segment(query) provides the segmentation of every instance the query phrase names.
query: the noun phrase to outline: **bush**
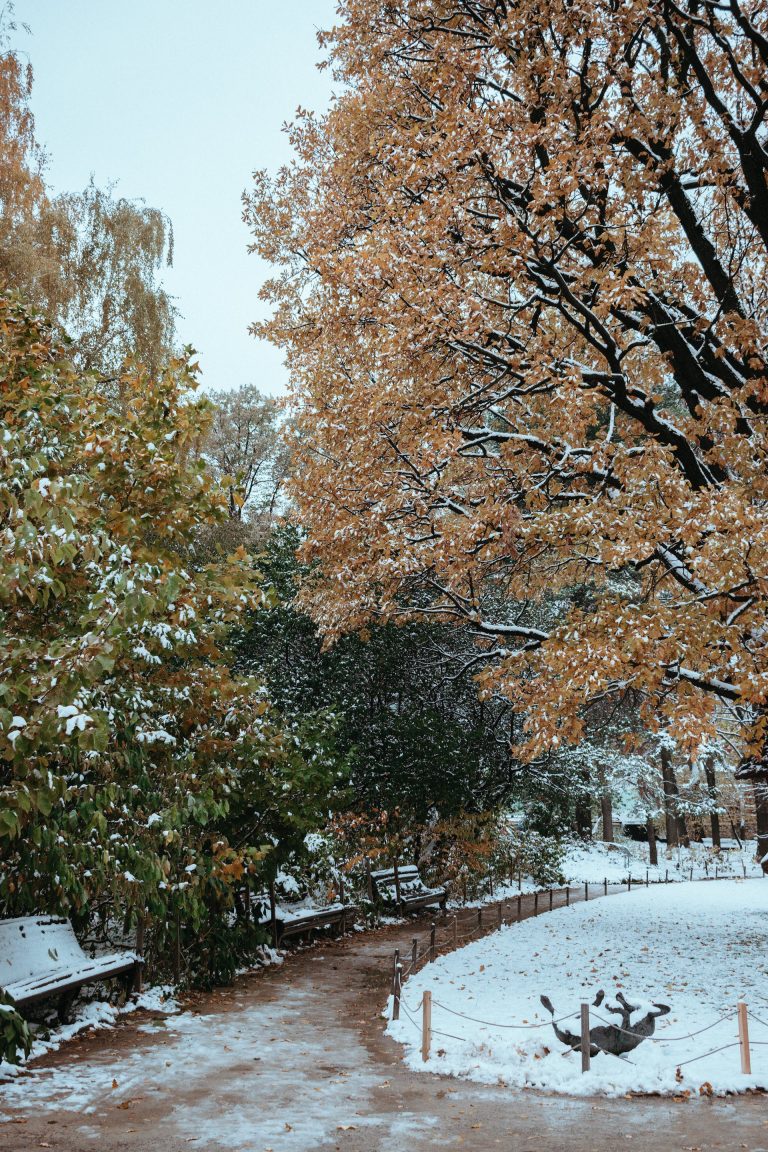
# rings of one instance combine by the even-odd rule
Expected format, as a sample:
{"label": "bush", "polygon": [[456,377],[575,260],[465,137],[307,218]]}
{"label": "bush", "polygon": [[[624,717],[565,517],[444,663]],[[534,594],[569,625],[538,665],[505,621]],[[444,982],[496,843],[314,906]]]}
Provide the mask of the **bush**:
{"label": "bush", "polygon": [[5,1061],[12,1064],[20,1064],[20,1055],[27,1056],[31,1050],[32,1038],[28,1025],[16,1009],[14,1000],[0,989],[0,1062]]}

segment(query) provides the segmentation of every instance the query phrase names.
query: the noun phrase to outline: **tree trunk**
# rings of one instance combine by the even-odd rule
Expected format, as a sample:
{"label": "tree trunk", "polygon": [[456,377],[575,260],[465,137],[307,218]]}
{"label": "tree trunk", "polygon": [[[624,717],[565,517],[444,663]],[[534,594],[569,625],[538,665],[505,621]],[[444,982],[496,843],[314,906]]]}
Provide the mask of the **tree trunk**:
{"label": "tree trunk", "polygon": [[649,864],[652,866],[658,866],[658,856],[655,825],[653,818],[649,816],[646,822],[646,826],[649,849]]}
{"label": "tree trunk", "polygon": [[711,755],[706,758],[704,765],[705,776],[709,795],[712,803],[712,808],[710,812],[711,834],[713,848],[720,849],[721,845],[721,841],[720,820],[719,815],[715,810],[718,801],[714,763],[714,759]]}
{"label": "tree trunk", "polygon": [[602,830],[602,841],[610,843],[614,841],[613,826],[612,796],[607,782],[605,769],[602,766],[599,770],[598,777],[600,785],[600,799]]}
{"label": "tree trunk", "polygon": [[768,822],[768,784],[755,782],[753,787],[755,803],[757,830],[757,857],[764,873],[768,873]]}
{"label": "tree trunk", "polygon": [[590,779],[588,771],[582,771],[581,775],[580,786],[577,796],[575,808],[575,822],[577,835],[584,839],[591,839],[592,831],[592,818],[591,801],[589,791]]}
{"label": "tree trunk", "polygon": [[670,752],[665,746],[661,748],[661,764],[664,799],[665,828],[667,848],[675,847],[678,843],[678,828],[674,810],[675,790],[675,785]]}

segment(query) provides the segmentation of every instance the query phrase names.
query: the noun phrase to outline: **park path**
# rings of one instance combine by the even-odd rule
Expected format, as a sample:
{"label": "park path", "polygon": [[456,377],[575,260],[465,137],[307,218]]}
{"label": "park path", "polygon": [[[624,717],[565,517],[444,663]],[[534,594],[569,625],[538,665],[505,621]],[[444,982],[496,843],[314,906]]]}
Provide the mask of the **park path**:
{"label": "park path", "polygon": [[[501,1148],[508,1152],[608,1152],[621,1148],[645,1152],[768,1151],[768,1110],[761,1096],[679,1102],[663,1099],[571,1099],[478,1084],[412,1072],[401,1063],[399,1046],[385,1035],[382,1014],[395,946],[405,955],[415,934],[428,940],[429,918],[348,937],[289,955],[284,964],[239,979],[232,988],[197,997],[182,1016],[165,1018],[146,1014],[125,1016],[115,1031],[86,1034],[33,1066],[32,1073],[0,1087],[0,1148],[5,1152],[28,1152],[39,1147],[65,1152],[308,1152],[325,1148],[345,1152],[422,1152],[436,1147],[479,1152]],[[476,921],[476,911],[460,913],[460,932]],[[533,897],[522,898],[523,917],[533,914]]]}

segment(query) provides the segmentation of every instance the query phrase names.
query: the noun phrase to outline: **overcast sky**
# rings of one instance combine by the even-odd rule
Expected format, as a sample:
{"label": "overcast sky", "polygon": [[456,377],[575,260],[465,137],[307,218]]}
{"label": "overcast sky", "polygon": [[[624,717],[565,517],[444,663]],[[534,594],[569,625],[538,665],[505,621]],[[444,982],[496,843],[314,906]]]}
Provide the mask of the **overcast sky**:
{"label": "overcast sky", "polygon": [[18,29],[15,46],[28,54],[35,72],[33,103],[39,140],[49,151],[48,179],[56,191],[83,189],[92,173],[100,186],[117,180],[117,195],[140,197],[172,218],[175,235],[175,261],[163,278],[183,315],[179,325],[181,338],[198,348],[206,388],[234,387],[250,382],[271,393],[283,390],[286,376],[278,352],[247,334],[247,326],[264,310],[256,296],[267,269],[247,252],[248,232],[241,220],[241,196],[255,168],[275,169],[290,156],[282,126],[300,106],[322,111],[328,104],[332,82],[327,72],[317,72],[316,30],[334,24],[335,0],[15,0],[16,19],[31,26],[31,36]]}

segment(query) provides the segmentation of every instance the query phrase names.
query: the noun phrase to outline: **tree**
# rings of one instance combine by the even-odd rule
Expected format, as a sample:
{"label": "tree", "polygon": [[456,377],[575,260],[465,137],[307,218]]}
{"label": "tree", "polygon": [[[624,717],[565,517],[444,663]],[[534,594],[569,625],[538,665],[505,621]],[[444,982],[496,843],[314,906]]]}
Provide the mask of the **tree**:
{"label": "tree", "polygon": [[[123,373],[113,394],[68,363],[51,329],[10,298],[0,296],[0,905],[2,913],[62,912],[88,924],[102,907],[128,924],[147,914],[153,920],[152,956],[161,962],[186,926],[201,947],[232,909],[235,890],[326,817],[339,777],[328,731],[312,717],[285,725],[257,681],[231,673],[226,641],[233,623],[261,600],[250,559],[242,550],[215,565],[195,557],[195,540],[209,522],[226,518],[226,503],[200,456],[211,409],[206,399],[194,399],[195,374],[184,360],[173,361],[159,379],[136,367]],[[206,945],[209,966],[219,974],[238,962],[231,944],[223,960]]]}
{"label": "tree", "polygon": [[319,573],[303,600],[330,637],[362,626],[375,613],[388,620],[412,612],[420,590],[428,613],[468,624],[484,656],[481,690],[505,694],[526,716],[525,756],[581,738],[589,705],[633,691],[649,726],[670,725],[686,750],[713,736],[717,704],[737,709],[751,748],[761,750],[766,733],[767,384],[768,290],[768,13],[762,3],[650,0],[621,7],[607,1],[344,0],[329,46],[343,93],[325,118],[302,117],[293,129],[296,161],[272,180],[260,173],[244,207],[259,251],[281,271],[266,287],[275,315],[260,329],[285,350],[302,415],[294,493]]}
{"label": "tree", "polygon": [[172,262],[173,238],[169,219],[161,212],[136,201],[114,197],[111,189],[101,190],[92,183],[81,193],[51,194],[45,183],[45,156],[36,139],[30,103],[33,78],[32,69],[9,44],[16,27],[8,5],[0,15],[0,285],[20,291],[31,304],[45,313],[71,341],[70,354],[80,368],[115,377],[127,356],[134,356],[155,374],[174,352],[176,308],[156,277],[161,267]]}
{"label": "tree", "polygon": [[275,398],[263,395],[255,386],[245,386],[234,390],[213,392],[210,396],[214,409],[213,421],[206,445],[206,454],[217,476],[227,489],[229,517],[234,520],[268,525],[275,515],[288,468],[288,453],[281,426],[281,405]]}
{"label": "tree", "polygon": [[307,574],[295,560],[302,533],[295,525],[285,524],[273,529],[259,557],[259,572],[269,604],[248,615],[236,634],[237,668],[264,682],[271,698],[285,717],[304,717],[319,708],[335,717],[335,747],[350,768],[351,805],[368,815],[386,811],[412,829],[431,820],[494,811],[508,801],[524,796],[529,777],[510,753],[516,719],[506,700],[478,701],[473,678],[472,644],[461,631],[419,620],[400,627],[373,625],[364,636],[345,636],[335,647],[326,649],[313,621],[296,606],[297,592]]}

